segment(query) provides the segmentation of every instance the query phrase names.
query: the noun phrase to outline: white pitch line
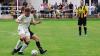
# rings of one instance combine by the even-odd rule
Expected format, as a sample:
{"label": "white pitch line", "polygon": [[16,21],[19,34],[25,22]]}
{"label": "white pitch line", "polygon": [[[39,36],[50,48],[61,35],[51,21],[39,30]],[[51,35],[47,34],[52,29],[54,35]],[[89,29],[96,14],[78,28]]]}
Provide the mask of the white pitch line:
{"label": "white pitch line", "polygon": [[12,35],[15,36],[18,34],[14,32],[2,31],[0,31],[0,33],[5,33],[6,34],[7,33]]}

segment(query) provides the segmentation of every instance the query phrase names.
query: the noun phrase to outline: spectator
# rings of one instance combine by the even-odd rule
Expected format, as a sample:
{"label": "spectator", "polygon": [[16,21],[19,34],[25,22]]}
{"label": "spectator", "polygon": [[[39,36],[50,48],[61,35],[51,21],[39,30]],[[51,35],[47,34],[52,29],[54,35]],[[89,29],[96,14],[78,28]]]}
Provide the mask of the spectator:
{"label": "spectator", "polygon": [[98,17],[100,17],[100,3],[98,3],[97,9]]}
{"label": "spectator", "polygon": [[69,6],[68,8],[68,3],[65,3],[63,7],[63,12],[64,18],[68,17],[68,12]]}
{"label": "spectator", "polygon": [[96,5],[92,4],[91,9],[91,15],[94,15],[95,11],[95,6]]}
{"label": "spectator", "polygon": [[28,7],[30,8],[34,8],[32,4],[30,3],[28,3]]}
{"label": "spectator", "polygon": [[59,14],[58,12],[57,14],[59,15],[58,18],[63,16],[62,15],[64,5],[65,4],[61,3],[60,4],[58,7]]}
{"label": "spectator", "polygon": [[49,14],[48,17],[52,17],[52,11],[53,13],[52,8],[52,6],[49,2],[48,7]]}
{"label": "spectator", "polygon": [[73,15],[77,16],[78,8],[76,4],[75,7],[74,13],[76,13]]}
{"label": "spectator", "polygon": [[57,2],[54,4],[54,8],[55,10],[59,8],[58,7]]}
{"label": "spectator", "polygon": [[72,18],[73,16],[73,5],[70,1],[69,8],[69,13],[70,13],[69,17]]}
{"label": "spectator", "polygon": [[1,2],[0,4],[0,18],[1,16]]}
{"label": "spectator", "polygon": [[44,15],[44,8],[43,4],[41,4],[40,9],[41,16],[43,19]]}
{"label": "spectator", "polygon": [[44,10],[47,10],[48,9],[48,5],[45,1],[43,4]]}
{"label": "spectator", "polygon": [[90,4],[86,3],[86,7],[88,10],[88,16],[89,14],[89,5]]}
{"label": "spectator", "polygon": [[44,17],[47,17],[49,12],[48,11],[48,5],[45,1],[43,4],[44,10]]}
{"label": "spectator", "polygon": [[48,9],[51,10],[51,4],[49,2],[48,7]]}
{"label": "spectator", "polygon": [[60,3],[60,5],[58,6],[60,10],[62,10],[64,5],[65,4]]}

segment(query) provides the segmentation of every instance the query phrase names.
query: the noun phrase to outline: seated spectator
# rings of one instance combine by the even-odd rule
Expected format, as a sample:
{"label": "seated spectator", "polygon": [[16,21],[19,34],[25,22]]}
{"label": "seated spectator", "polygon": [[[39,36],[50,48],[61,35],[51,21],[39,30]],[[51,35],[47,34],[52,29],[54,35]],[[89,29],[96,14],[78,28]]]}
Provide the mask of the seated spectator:
{"label": "seated spectator", "polygon": [[43,18],[44,16],[44,8],[43,4],[41,4],[40,9],[40,13],[42,14],[39,16]]}
{"label": "seated spectator", "polygon": [[56,9],[55,14],[57,15],[55,15],[57,19],[61,18],[61,7],[58,7],[58,9]]}
{"label": "seated spectator", "polygon": [[73,5],[70,1],[69,8],[69,13],[70,13],[69,17],[72,18],[73,16]]}
{"label": "seated spectator", "polygon": [[64,18],[68,17],[68,12],[69,6],[68,8],[68,3],[64,3],[66,4],[63,6],[63,16]]}

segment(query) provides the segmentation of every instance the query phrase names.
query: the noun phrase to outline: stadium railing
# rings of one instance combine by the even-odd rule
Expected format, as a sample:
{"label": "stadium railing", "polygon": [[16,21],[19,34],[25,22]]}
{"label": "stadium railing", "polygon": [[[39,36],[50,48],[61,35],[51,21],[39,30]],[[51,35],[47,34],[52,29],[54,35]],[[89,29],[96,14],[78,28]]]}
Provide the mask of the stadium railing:
{"label": "stadium railing", "polygon": [[[39,10],[38,13],[36,10],[36,16],[40,17],[41,18],[74,18],[76,14],[77,13],[73,10],[72,14],[70,11],[70,9],[64,11],[60,11],[60,14],[58,11],[58,13],[55,11],[50,12],[52,11],[45,11],[45,9],[43,13],[42,14]],[[0,19],[11,19],[16,18],[20,15],[21,9],[22,6],[17,6],[19,7],[15,6],[1,6],[0,9]],[[96,16],[94,17],[98,17],[97,13],[96,15],[95,13]]]}
{"label": "stadium railing", "polygon": [[[23,6],[17,6],[19,7],[15,6],[1,6],[0,9],[0,19],[10,19],[15,18],[19,15],[20,15],[21,10],[19,9]],[[17,8],[18,8],[18,9],[17,10]]]}

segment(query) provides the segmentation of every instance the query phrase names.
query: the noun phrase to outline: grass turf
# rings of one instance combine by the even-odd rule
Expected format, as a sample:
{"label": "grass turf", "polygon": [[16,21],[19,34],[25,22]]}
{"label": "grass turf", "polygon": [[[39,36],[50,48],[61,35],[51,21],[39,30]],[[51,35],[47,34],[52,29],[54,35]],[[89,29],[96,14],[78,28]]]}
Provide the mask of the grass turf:
{"label": "grass turf", "polygon": [[[51,20],[43,20],[41,24],[35,26],[31,26],[31,30],[37,34],[39,36],[40,36],[41,43],[44,48],[48,50],[48,52],[46,54],[42,55],[37,55],[40,56],[100,56],[100,29],[100,20],[91,21],[90,19],[88,22],[88,37],[84,36],[84,33],[80,38],[78,35],[77,21],[75,20],[70,20],[66,21],[68,20],[63,21],[53,20],[55,21]],[[9,21],[5,21],[7,22],[1,20],[0,23],[0,56],[11,56],[11,52],[13,48],[14,48],[16,44],[18,39],[19,39],[17,33],[17,25],[13,20]],[[25,55],[23,56],[31,56],[31,54],[30,54],[32,49],[37,49],[34,41],[31,40],[30,44],[26,50],[25,51]],[[16,56],[18,56],[17,53]]]}

